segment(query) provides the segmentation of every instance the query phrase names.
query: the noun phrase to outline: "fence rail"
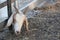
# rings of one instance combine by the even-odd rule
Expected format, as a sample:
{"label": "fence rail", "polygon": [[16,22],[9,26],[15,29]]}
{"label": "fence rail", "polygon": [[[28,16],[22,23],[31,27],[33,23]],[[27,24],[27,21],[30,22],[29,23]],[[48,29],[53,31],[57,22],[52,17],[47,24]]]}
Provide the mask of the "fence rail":
{"label": "fence rail", "polygon": [[[7,1],[4,2],[0,4],[0,9],[6,6],[7,6]],[[15,0],[11,0],[11,3],[15,2]]]}

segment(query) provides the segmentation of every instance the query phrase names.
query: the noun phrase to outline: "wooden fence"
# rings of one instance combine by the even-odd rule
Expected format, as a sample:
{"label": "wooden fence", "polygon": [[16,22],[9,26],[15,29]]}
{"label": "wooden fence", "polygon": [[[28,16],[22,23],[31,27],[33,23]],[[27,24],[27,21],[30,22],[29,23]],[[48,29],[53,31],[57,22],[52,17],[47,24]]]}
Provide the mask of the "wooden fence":
{"label": "wooden fence", "polygon": [[[16,3],[16,5],[20,11],[21,10],[22,12],[25,12],[27,10],[28,11],[36,7],[35,6],[43,2],[44,0],[29,0],[30,2],[25,2],[25,3],[23,3],[22,6],[21,3],[19,1],[26,1],[26,0],[6,0],[6,1],[4,1],[3,3],[0,3],[0,9],[1,9],[3,8],[6,7],[7,13],[8,14],[8,19],[10,17],[13,11],[12,9],[13,9],[12,7],[13,7],[13,4]],[[42,4],[40,6],[42,6]],[[7,7],[6,6],[7,6]]]}
{"label": "wooden fence", "polygon": [[12,12],[11,4],[16,0],[0,0],[0,12],[1,10],[0,15],[0,23],[7,19],[11,16]]}

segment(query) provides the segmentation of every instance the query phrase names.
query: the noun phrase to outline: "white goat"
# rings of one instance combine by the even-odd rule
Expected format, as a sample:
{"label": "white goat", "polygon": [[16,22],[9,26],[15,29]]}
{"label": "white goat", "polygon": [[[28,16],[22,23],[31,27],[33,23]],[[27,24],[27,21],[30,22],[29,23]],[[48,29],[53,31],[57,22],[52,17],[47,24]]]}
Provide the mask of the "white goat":
{"label": "white goat", "polygon": [[14,30],[14,31],[16,35],[20,34],[23,23],[26,28],[28,32],[29,31],[28,26],[28,21],[26,17],[21,11],[19,13],[19,10],[15,7],[14,7],[16,11],[16,13],[13,13],[9,19],[7,23],[6,27],[9,27],[12,23],[14,27],[13,26]]}

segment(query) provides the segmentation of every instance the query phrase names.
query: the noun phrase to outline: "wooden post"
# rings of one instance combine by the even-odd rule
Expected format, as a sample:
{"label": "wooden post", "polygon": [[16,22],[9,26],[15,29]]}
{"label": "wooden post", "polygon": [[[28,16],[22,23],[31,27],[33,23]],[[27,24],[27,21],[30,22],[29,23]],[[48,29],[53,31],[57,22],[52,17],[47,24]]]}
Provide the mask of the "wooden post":
{"label": "wooden post", "polygon": [[11,0],[7,0],[7,4],[8,12],[8,19],[10,17],[12,13],[11,4]]}
{"label": "wooden post", "polygon": [[12,13],[11,6],[11,0],[7,0],[7,7],[8,15],[8,19],[4,21],[4,25],[5,23],[4,27],[5,26],[8,20]]}

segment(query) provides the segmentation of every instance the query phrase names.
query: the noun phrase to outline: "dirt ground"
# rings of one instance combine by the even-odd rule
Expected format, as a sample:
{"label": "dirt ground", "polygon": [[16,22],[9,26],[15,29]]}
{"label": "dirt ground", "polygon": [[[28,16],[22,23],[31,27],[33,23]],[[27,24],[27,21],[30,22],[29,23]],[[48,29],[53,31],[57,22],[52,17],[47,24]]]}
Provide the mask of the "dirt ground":
{"label": "dirt ground", "polygon": [[[30,30],[29,33],[27,33],[23,31],[19,36],[16,36],[10,32],[9,30],[4,30],[4,31],[0,32],[0,40],[60,40],[60,3],[59,4],[54,5],[52,7],[49,6],[48,7],[36,8],[34,10],[31,11],[31,13],[35,13],[35,15],[34,16],[28,19],[29,22],[29,28]],[[54,7],[54,8],[53,8]]]}

